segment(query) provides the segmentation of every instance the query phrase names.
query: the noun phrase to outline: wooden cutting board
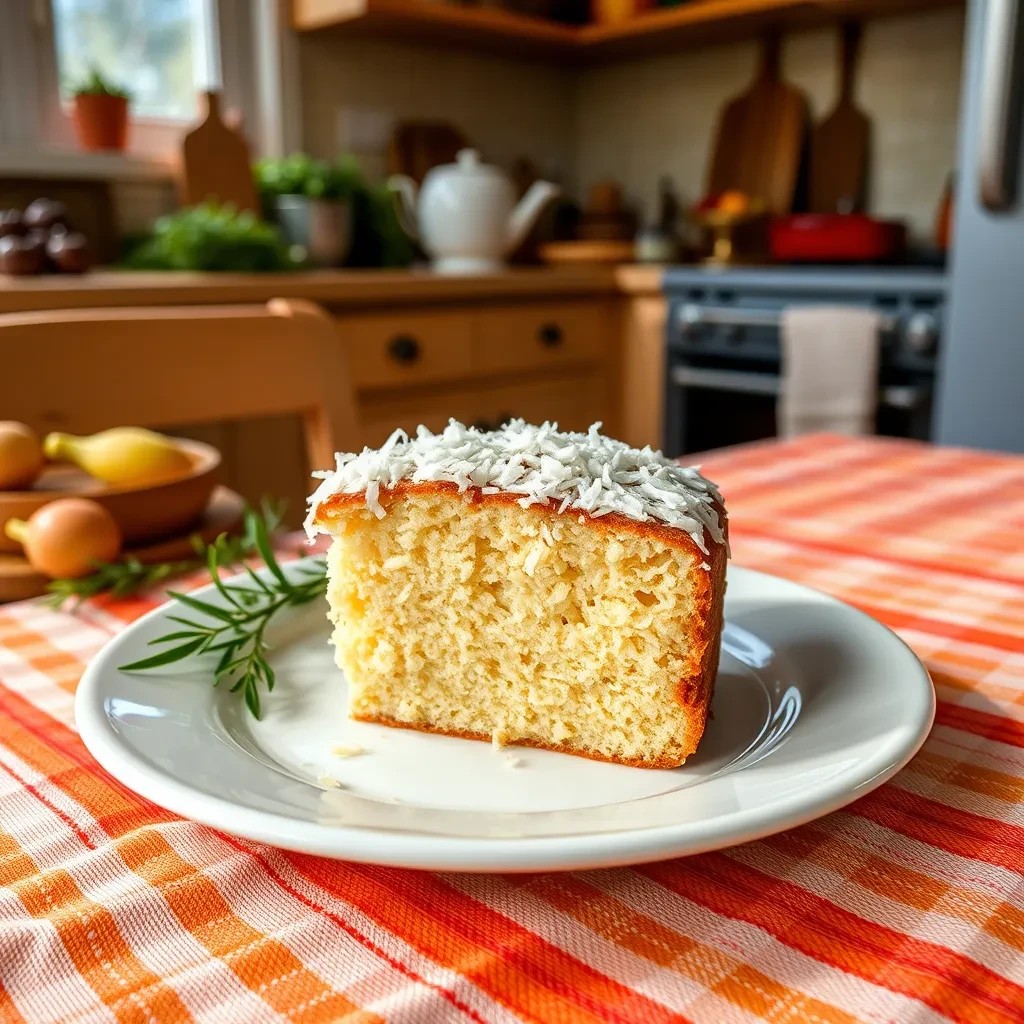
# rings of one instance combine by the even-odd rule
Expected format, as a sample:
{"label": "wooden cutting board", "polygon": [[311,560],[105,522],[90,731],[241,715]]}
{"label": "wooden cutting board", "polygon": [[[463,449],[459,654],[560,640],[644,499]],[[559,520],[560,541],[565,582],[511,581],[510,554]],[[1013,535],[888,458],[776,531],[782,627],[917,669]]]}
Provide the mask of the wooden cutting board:
{"label": "wooden cutting board", "polygon": [[867,115],[855,106],[854,86],[861,30],[859,25],[850,23],[841,26],[839,98],[835,109],[812,131],[810,165],[810,207],[813,212],[830,213],[849,213],[862,211],[865,205],[868,162],[870,153],[871,123]]}
{"label": "wooden cutting board", "polygon": [[219,93],[205,92],[207,112],[203,121],[185,135],[182,144],[182,166],[181,197],[183,205],[190,206],[212,199],[234,205],[237,209],[258,212],[259,206],[252,171],[249,147],[241,132],[224,121],[221,114]]}
{"label": "wooden cutting board", "polygon": [[749,89],[729,102],[721,114],[714,142],[706,192],[710,195],[737,190],[764,201],[769,212],[782,215],[791,212],[798,181],[809,116],[807,101],[799,90],[781,80],[779,38],[773,35],[764,40],[760,67]]}

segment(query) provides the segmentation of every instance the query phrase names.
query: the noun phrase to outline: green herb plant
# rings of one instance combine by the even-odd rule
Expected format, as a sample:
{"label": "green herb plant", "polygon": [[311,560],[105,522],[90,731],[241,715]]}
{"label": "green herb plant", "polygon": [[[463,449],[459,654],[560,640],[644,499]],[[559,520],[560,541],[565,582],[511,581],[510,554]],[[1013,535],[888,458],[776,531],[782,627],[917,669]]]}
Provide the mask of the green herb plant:
{"label": "green herb plant", "polygon": [[291,270],[297,267],[276,228],[249,211],[238,211],[232,205],[207,202],[157,219],[152,235],[130,253],[126,262],[132,269],[254,272]]}
{"label": "green herb plant", "polygon": [[92,65],[86,75],[81,79],[70,84],[69,89],[72,96],[87,95],[101,95],[121,98],[130,101],[132,97],[130,92],[106,77],[96,65]]}
{"label": "green herb plant", "polygon": [[364,186],[363,176],[355,159],[351,157],[343,157],[334,162],[316,159],[306,154],[298,153],[284,158],[259,160],[254,166],[254,174],[257,187],[262,196],[271,197],[286,195],[296,195],[314,199],[349,199]]}
{"label": "green herb plant", "polygon": [[183,627],[150,641],[150,645],[164,648],[156,654],[120,667],[125,672],[147,671],[208,654],[218,656],[213,670],[214,686],[226,685],[232,693],[242,692],[248,710],[257,718],[261,716],[260,690],[273,691],[276,677],[267,657],[269,648],[265,633],[269,624],[282,609],[308,604],[326,593],[326,566],[323,559],[310,560],[296,567],[295,578],[289,578],[278,563],[263,518],[252,517],[252,541],[267,570],[261,574],[242,562],[247,578],[241,583],[224,583],[220,572],[229,566],[222,562],[223,551],[216,543],[207,549],[207,567],[223,603],[214,604],[185,593],[169,592],[170,596],[202,618],[167,617]]}
{"label": "green herb plant", "polygon": [[405,267],[413,261],[414,246],[399,224],[393,196],[385,186],[368,183],[354,156],[344,155],[332,162],[321,160],[300,153],[284,158],[258,161],[254,167],[254,176],[266,216],[272,216],[273,201],[277,196],[296,195],[314,199],[344,199],[350,203],[352,214],[352,243],[346,265],[353,267]]}

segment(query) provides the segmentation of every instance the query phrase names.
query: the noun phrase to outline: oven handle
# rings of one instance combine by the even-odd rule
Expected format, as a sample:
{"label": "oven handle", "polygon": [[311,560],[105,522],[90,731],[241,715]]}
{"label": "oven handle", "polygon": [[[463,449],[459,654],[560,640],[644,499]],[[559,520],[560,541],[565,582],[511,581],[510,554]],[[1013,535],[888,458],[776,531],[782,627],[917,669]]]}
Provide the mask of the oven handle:
{"label": "oven handle", "polygon": [[[680,387],[690,387],[744,394],[771,396],[778,397],[781,389],[781,381],[777,375],[743,371],[724,370],[678,365],[671,369],[670,378],[673,384]],[[880,403],[889,407],[908,410],[918,408],[929,398],[931,389],[923,385],[892,385],[881,388]]]}
{"label": "oven handle", "polygon": [[[700,326],[758,327],[777,328],[781,325],[782,311],[752,309],[740,307],[715,307],[692,302],[685,303],[679,307],[676,318],[677,327],[684,332],[689,329]],[[900,324],[898,318],[890,315],[882,315],[879,322],[881,333],[894,333]]]}

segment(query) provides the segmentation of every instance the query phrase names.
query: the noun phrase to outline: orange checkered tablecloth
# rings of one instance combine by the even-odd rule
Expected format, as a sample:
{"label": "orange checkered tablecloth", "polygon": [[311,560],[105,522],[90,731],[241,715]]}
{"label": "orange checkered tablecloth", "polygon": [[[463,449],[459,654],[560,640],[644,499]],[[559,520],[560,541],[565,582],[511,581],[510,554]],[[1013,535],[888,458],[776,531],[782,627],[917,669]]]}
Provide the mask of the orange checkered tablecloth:
{"label": "orange checkered tablecloth", "polygon": [[0,1021],[210,1021],[593,1022],[894,1022],[958,1021],[1003,1024],[1024,1018],[1024,460],[893,441],[814,437],[709,455],[704,469],[722,485],[732,514],[734,561],[833,592],[894,628],[926,662],[939,693],[936,727],[921,753],[893,781],[842,811],[798,829],[723,852],[626,869],[558,875],[484,876],[421,873],[340,863],[279,851],[176,818],[130,793],[96,766],[74,731],[71,700],[82,668],[108,637],[149,605],[141,601],[91,605],[75,617],[28,602],[0,609]]}

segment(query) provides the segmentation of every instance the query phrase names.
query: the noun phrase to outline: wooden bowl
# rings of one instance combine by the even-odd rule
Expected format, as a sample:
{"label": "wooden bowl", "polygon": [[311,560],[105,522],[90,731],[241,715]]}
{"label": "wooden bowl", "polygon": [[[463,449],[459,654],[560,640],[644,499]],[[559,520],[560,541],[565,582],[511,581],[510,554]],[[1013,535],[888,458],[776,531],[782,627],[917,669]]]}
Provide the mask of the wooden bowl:
{"label": "wooden bowl", "polygon": [[26,519],[39,508],[55,499],[73,496],[87,497],[106,507],[121,527],[126,547],[136,546],[185,532],[200,519],[219,480],[221,457],[216,449],[199,441],[174,439],[190,456],[194,468],[187,476],[157,485],[131,488],[116,488],[97,480],[73,465],[57,464],[46,467],[31,489],[20,491],[0,491],[0,552],[20,552],[20,546],[2,534],[2,524],[9,518]]}

